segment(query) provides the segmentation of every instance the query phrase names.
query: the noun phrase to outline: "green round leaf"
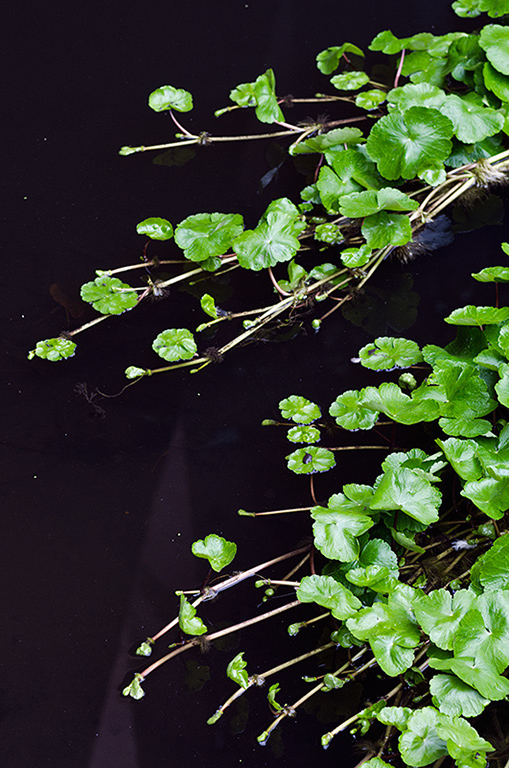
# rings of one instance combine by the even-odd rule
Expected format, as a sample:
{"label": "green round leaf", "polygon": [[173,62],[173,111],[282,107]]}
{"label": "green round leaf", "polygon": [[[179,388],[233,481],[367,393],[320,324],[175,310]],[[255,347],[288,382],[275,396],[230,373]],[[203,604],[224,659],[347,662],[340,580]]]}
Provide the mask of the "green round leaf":
{"label": "green round leaf", "polygon": [[137,293],[132,290],[130,286],[122,282],[117,278],[110,277],[106,275],[98,276],[93,282],[85,283],[81,288],[81,298],[85,301],[92,304],[95,309],[102,314],[120,314],[132,308],[137,304],[138,298]]}
{"label": "green round leaf", "polygon": [[331,78],[331,84],[339,90],[357,90],[369,82],[369,77],[364,71],[351,71],[353,72],[348,72],[337,75]]}
{"label": "green round leaf", "polygon": [[499,132],[504,124],[504,117],[498,112],[493,109],[480,106],[451,93],[440,108],[441,113],[449,118],[453,124],[455,134],[460,141],[469,144],[479,142]]}
{"label": "green round leaf", "polygon": [[492,24],[484,26],[480,33],[479,42],[480,45],[486,53],[487,58],[494,68],[503,74],[509,75],[509,28],[498,25]]}
{"label": "green round leaf", "polygon": [[159,218],[149,218],[137,224],[136,230],[138,234],[142,234],[148,236],[150,239],[162,241],[170,239],[173,235],[173,228],[170,222],[165,219]]}
{"label": "green round leaf", "polygon": [[378,419],[379,411],[363,406],[360,402],[362,396],[360,392],[355,390],[350,390],[337,397],[330,407],[329,412],[335,419],[337,424],[342,427],[351,431],[359,429],[363,429],[368,430],[372,428]]}
{"label": "green round leaf", "polygon": [[301,602],[306,603],[313,602],[330,610],[333,616],[338,619],[343,620],[353,616],[361,606],[361,602],[355,597],[351,591],[336,581],[333,577],[327,576],[312,575],[312,576],[302,578],[300,585],[297,591],[297,597]]}
{"label": "green round leaf", "polygon": [[341,260],[344,265],[352,269],[361,268],[368,263],[373,250],[366,244],[358,248],[348,248],[342,251],[340,255]]}
{"label": "green round leaf", "polygon": [[385,337],[379,337],[372,343],[365,346],[359,351],[359,355],[361,363],[364,367],[374,370],[391,370],[395,368],[405,368],[415,364],[421,362],[423,358],[418,345],[413,341],[401,338]]}
{"label": "green round leaf", "polygon": [[236,238],[233,244],[233,249],[237,255],[239,263],[242,267],[256,271],[273,266],[280,262],[290,261],[301,246],[294,230],[295,217],[271,209],[255,229],[246,231]]}
{"label": "green round leaf", "polygon": [[399,736],[399,749],[404,762],[408,765],[417,768],[421,768],[448,754],[446,741],[439,737],[436,729],[438,712],[433,707],[425,707],[420,710],[415,711],[409,719],[406,730]]}
{"label": "green round leaf", "polygon": [[483,69],[484,85],[490,90],[502,101],[509,102],[509,77],[499,72],[487,61],[484,65]]}
{"label": "green round leaf", "polygon": [[157,112],[173,109],[180,112],[189,112],[193,107],[192,95],[187,91],[183,89],[179,89],[169,85],[165,85],[157,89],[150,94],[148,102],[150,107]]}
{"label": "green round leaf", "polygon": [[398,111],[403,112],[412,107],[417,106],[440,109],[446,98],[446,93],[440,88],[429,83],[423,82],[424,83],[410,84],[390,90],[387,96],[388,104],[392,107],[397,107]]}
{"label": "green round leaf", "polygon": [[290,419],[298,424],[309,424],[319,418],[321,414],[318,405],[301,396],[293,395],[279,402],[279,407],[283,418]]}
{"label": "green round leaf", "polygon": [[371,249],[379,249],[388,245],[399,246],[404,245],[412,240],[412,230],[410,221],[407,215],[395,213],[390,213],[386,211],[382,211],[367,217],[366,217],[361,227],[361,231],[366,241],[367,246]]}
{"label": "green round leaf", "polygon": [[333,453],[327,449],[314,446],[307,446],[309,447],[299,449],[290,454],[286,457],[289,469],[298,474],[310,474],[327,471],[335,465],[335,458]]}
{"label": "green round leaf", "polygon": [[174,362],[180,360],[187,360],[192,358],[197,352],[197,347],[192,334],[188,329],[168,329],[159,334],[153,342],[152,347],[157,354],[164,359],[170,362]]}
{"label": "green round leaf", "polygon": [[477,326],[481,326],[489,324],[497,324],[506,320],[509,318],[509,307],[496,308],[489,306],[480,306],[469,305],[455,310],[445,318],[445,322],[456,325]]}
{"label": "green round leaf", "polygon": [[222,537],[215,534],[210,534],[203,540],[198,540],[193,543],[191,549],[193,554],[198,557],[207,559],[211,565],[212,569],[218,572],[231,563],[235,556],[237,551],[236,543],[228,541]]}
{"label": "green round leaf", "polygon": [[485,707],[490,703],[488,699],[484,698],[479,692],[453,675],[441,674],[437,674],[430,681],[430,691],[433,697],[433,702],[438,709],[443,713],[450,716],[476,717],[481,714]]}
{"label": "green round leaf", "polygon": [[362,92],[357,95],[355,101],[357,107],[367,110],[367,111],[372,110],[379,106],[386,98],[387,94],[383,91],[379,89],[374,89]]}
{"label": "green round leaf", "polygon": [[28,353],[28,359],[33,359],[35,356],[52,361],[58,361],[62,359],[68,358],[73,356],[77,345],[72,341],[68,339],[58,337],[37,342],[36,348]]}
{"label": "green round leaf", "polygon": [[287,437],[289,441],[296,443],[317,443],[320,439],[320,432],[316,427],[310,426],[297,426],[288,430]]}
{"label": "green round leaf", "polygon": [[314,233],[314,238],[319,241],[332,245],[338,244],[344,241],[344,237],[339,227],[331,223],[327,223],[316,226]]}
{"label": "green round leaf", "polygon": [[436,162],[443,162],[451,152],[452,146],[453,125],[451,121],[437,110],[423,107],[412,107],[403,114],[391,114],[380,119],[372,128],[366,144],[367,151],[372,159],[376,161],[380,173],[386,178],[392,180],[400,178],[411,179],[421,170]]}
{"label": "green round leaf", "polygon": [[320,52],[316,57],[317,67],[322,73],[327,75],[332,73],[339,65],[340,60],[344,53],[352,53],[364,57],[364,54],[362,50],[356,46],[350,43],[345,43],[341,46],[332,46]]}
{"label": "green round leaf", "polygon": [[199,262],[225,254],[230,247],[234,239],[238,237],[243,231],[243,218],[240,214],[200,213],[186,218],[178,225],[175,231],[175,241],[179,247],[183,249],[186,258]]}
{"label": "green round leaf", "polygon": [[472,277],[480,282],[509,282],[509,267],[488,267],[477,273],[472,273]]}

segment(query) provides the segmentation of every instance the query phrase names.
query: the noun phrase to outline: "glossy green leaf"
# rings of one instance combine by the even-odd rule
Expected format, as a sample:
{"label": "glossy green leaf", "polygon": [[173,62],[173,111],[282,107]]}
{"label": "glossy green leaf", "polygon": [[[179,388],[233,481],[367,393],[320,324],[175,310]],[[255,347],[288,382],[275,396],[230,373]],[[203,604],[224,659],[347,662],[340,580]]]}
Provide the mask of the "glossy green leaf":
{"label": "glossy green leaf", "polygon": [[182,631],[187,634],[197,636],[201,635],[207,632],[207,628],[200,618],[196,616],[196,610],[189,602],[182,593],[180,596],[179,621],[179,625]]}
{"label": "glossy green leaf", "polygon": [[316,226],[314,233],[314,238],[319,241],[332,245],[340,244],[345,239],[339,227],[331,223],[327,223]]}
{"label": "glossy green leaf", "polygon": [[95,309],[102,314],[120,314],[127,310],[131,309],[137,304],[138,298],[137,293],[132,290],[130,286],[122,282],[117,278],[101,275],[92,282],[89,282],[81,286],[81,298],[85,301],[92,304]]}
{"label": "glossy green leaf", "polygon": [[378,757],[373,757],[363,764],[364,768],[392,768],[392,766]]}
{"label": "glossy green leaf", "polygon": [[369,190],[342,196],[340,203],[340,213],[345,216],[352,218],[363,217],[385,210],[394,211],[410,211],[414,210],[418,207],[418,203],[407,195],[395,188],[389,187],[385,187],[378,190]]}
{"label": "glossy green leaf", "polygon": [[456,95],[450,94],[441,107],[441,113],[449,118],[454,126],[454,131],[459,140],[470,145],[480,141],[499,132],[504,124],[504,117],[493,109],[479,106]]}
{"label": "glossy green leaf", "polygon": [[439,405],[435,400],[417,397],[420,389],[414,391],[411,397],[403,392],[395,383],[388,382],[381,384],[378,388],[372,387],[366,387],[361,392],[362,396],[359,405],[384,413],[391,418],[400,423],[409,425],[425,421],[432,421],[436,419],[439,413]]}
{"label": "glossy green leaf", "polygon": [[463,618],[454,638],[453,649],[456,656],[469,657],[483,660],[492,669],[501,674],[509,664],[509,590],[498,590],[489,592],[478,597],[473,608],[467,612]]}
{"label": "glossy green leaf", "polygon": [[427,525],[438,520],[438,509],[441,499],[441,494],[430,482],[419,475],[415,470],[403,468],[386,471],[377,486],[370,504],[371,508],[377,510],[401,510],[414,519]]}
{"label": "glossy green leaf", "polygon": [[176,88],[168,84],[157,89],[150,94],[148,102],[150,107],[157,112],[174,109],[180,112],[187,112],[193,109],[193,102],[191,93],[183,89]]}
{"label": "glossy green leaf", "polygon": [[497,520],[502,518],[507,509],[509,509],[509,478],[499,480],[491,477],[486,477],[475,481],[467,482],[460,494],[471,500],[480,509],[491,518]]}
{"label": "glossy green leaf", "polygon": [[143,376],[147,374],[147,370],[136,366],[130,366],[125,369],[125,375],[127,379],[135,379]]}
{"label": "glossy green leaf", "polygon": [[272,210],[265,217],[254,230],[247,230],[233,241],[233,249],[237,255],[239,263],[242,267],[256,271],[273,266],[280,262],[290,261],[300,248],[300,243],[297,237],[299,231],[296,227],[295,218]]}
{"label": "glossy green leaf", "polygon": [[509,267],[503,267],[491,267],[485,268],[479,272],[475,273],[472,273],[472,277],[480,282],[503,282],[501,283],[509,282]]}
{"label": "glossy green leaf", "polygon": [[198,557],[207,559],[212,569],[218,572],[231,563],[235,556],[237,551],[237,547],[235,543],[227,540],[222,537],[215,534],[208,534],[205,539],[193,542],[191,549],[193,554]]}
{"label": "glossy green leaf", "polygon": [[141,674],[137,673],[130,684],[122,690],[122,696],[129,696],[137,700],[141,699],[146,695],[141,686],[144,679]]}
{"label": "glossy green leaf", "polygon": [[328,212],[333,213],[339,213],[339,207],[341,198],[345,195],[362,190],[362,186],[349,177],[345,181],[331,168],[327,166],[323,166],[320,171],[316,185],[320,195],[321,201]]}
{"label": "glossy green leaf", "polygon": [[230,94],[230,98],[239,105],[244,107],[249,106],[255,106],[256,117],[262,122],[267,123],[272,123],[276,121],[284,121],[284,116],[279,106],[275,90],[275,77],[272,69],[268,69],[265,73],[259,76],[254,82],[242,84],[236,87]]}
{"label": "glossy green leaf", "polygon": [[324,692],[341,689],[349,681],[345,680],[342,680],[334,675],[329,673],[324,676],[323,681],[323,686],[320,690]]}
{"label": "glossy green leaf", "polygon": [[249,688],[249,678],[246,669],[247,663],[244,659],[244,652],[241,652],[234,657],[227,667],[227,677],[244,689]]}
{"label": "glossy green leaf", "polygon": [[352,53],[363,57],[364,55],[363,51],[355,45],[347,42],[340,46],[332,46],[320,52],[316,57],[317,67],[323,74],[328,75],[335,71],[338,67],[343,54]]}
{"label": "glossy green leaf", "polygon": [[390,213],[383,211],[382,212],[366,217],[361,227],[361,231],[369,248],[374,249],[381,249],[388,245],[399,246],[404,245],[412,240],[412,228],[408,217],[404,214]]}
{"label": "glossy green leaf", "polygon": [[371,158],[376,161],[380,173],[386,178],[392,180],[400,178],[411,179],[422,169],[426,169],[436,162],[443,162],[448,156],[452,148],[451,137],[453,133],[453,126],[450,120],[437,110],[423,107],[413,107],[400,114],[393,113],[382,118],[373,126],[367,141],[366,148]]}
{"label": "glossy green leaf", "polygon": [[278,683],[271,685],[268,692],[267,697],[269,704],[275,712],[279,712],[284,708],[276,700],[276,696],[280,690],[280,686]]}
{"label": "glossy green leaf", "polygon": [[477,443],[472,440],[459,439],[451,437],[444,441],[437,440],[437,442],[444,452],[447,459],[459,476],[464,480],[478,480],[483,474],[482,466],[477,454]]}
{"label": "glossy green leaf", "polygon": [[500,701],[509,695],[509,680],[499,674],[488,665],[484,659],[480,658],[476,659],[465,657],[438,658],[430,655],[429,663],[432,668],[451,672],[466,683],[477,690],[483,697],[493,701]]}
{"label": "glossy green leaf", "polygon": [[333,129],[325,133],[321,133],[290,145],[289,150],[290,155],[294,156],[299,154],[316,153],[324,154],[336,148],[343,150],[345,144],[356,144],[363,141],[363,133],[359,128],[347,126],[346,127]]}
{"label": "glossy green leaf", "polygon": [[332,560],[338,560],[342,562],[351,562],[359,558],[360,548],[358,538],[373,526],[374,522],[370,516],[366,514],[373,491],[369,486],[362,486],[348,485],[343,488],[344,493],[335,494],[329,498],[327,507],[318,506],[311,509],[311,515],[315,522],[313,526],[314,543],[324,556]]}
{"label": "glossy green leaf", "polygon": [[287,437],[288,440],[295,443],[317,443],[320,439],[320,432],[316,427],[310,426],[297,426],[288,430]]}
{"label": "glossy green leaf", "polygon": [[384,706],[377,715],[377,719],[380,723],[398,728],[398,730],[402,731],[406,730],[409,718],[411,717],[414,711],[410,707],[388,706]]}
{"label": "glossy green leaf", "polygon": [[403,112],[409,108],[417,106],[440,109],[446,98],[446,93],[440,88],[425,82],[416,84],[407,84],[404,86],[392,89],[387,95],[387,100],[390,107],[396,107],[398,111]]}
{"label": "glossy green leaf", "polygon": [[200,304],[204,312],[211,317],[215,319],[217,318],[217,310],[214,299],[210,294],[204,293],[200,299]]}
{"label": "glossy green leaf", "polygon": [[504,321],[509,318],[509,307],[496,308],[489,306],[481,306],[467,305],[467,306],[454,310],[450,315],[445,318],[445,322],[457,325],[481,326],[489,324],[496,324]]}
{"label": "glossy green leaf", "polygon": [[37,356],[37,357],[51,361],[57,361],[71,357],[74,355],[77,344],[69,339],[59,337],[38,341],[35,348],[28,353],[28,359],[30,360]]}
{"label": "glossy green leaf", "polygon": [[369,75],[362,71],[352,71],[350,72],[346,72],[335,76],[331,78],[331,84],[339,90],[344,90],[348,91],[353,90],[357,90],[369,82]]}
{"label": "glossy green leaf", "polygon": [[505,75],[509,75],[509,28],[498,25],[493,24],[484,26],[480,33],[479,43],[485,52],[488,59],[495,69]]}
{"label": "glossy green leaf", "polygon": [[179,247],[183,249],[186,258],[198,262],[225,254],[235,239],[243,232],[243,218],[240,214],[200,213],[186,218],[178,225],[175,231],[175,241]]}
{"label": "glossy green leaf", "polygon": [[430,681],[430,692],[433,698],[433,704],[443,713],[450,716],[476,717],[481,714],[484,709],[490,702],[477,691],[454,675],[441,674],[437,674]]}
{"label": "glossy green leaf", "polygon": [[509,77],[496,70],[488,61],[484,65],[483,69],[484,85],[500,99],[505,102],[509,101]]}
{"label": "glossy green leaf", "polygon": [[480,768],[486,764],[486,753],[494,750],[491,744],[480,736],[474,728],[462,717],[450,717],[442,714],[437,721],[437,732],[439,736],[446,740],[449,754],[455,760],[457,765],[467,768]]}
{"label": "glossy green leaf", "polygon": [[448,754],[446,741],[438,736],[437,729],[438,712],[432,707],[425,707],[414,712],[407,722],[407,729],[399,736],[399,748],[402,759],[408,765],[421,768]]}
{"label": "glossy green leaf", "polygon": [[462,619],[470,608],[474,600],[474,594],[467,590],[459,590],[453,595],[445,589],[436,589],[427,594],[416,597],[413,607],[418,622],[436,646],[445,650],[452,650],[455,636]]}
{"label": "glossy green leaf", "polygon": [[362,392],[355,390],[349,390],[337,397],[330,407],[329,412],[335,419],[337,424],[342,427],[349,430],[365,429],[366,430],[371,429],[378,419],[379,411],[370,408],[362,405]]}
{"label": "glossy green leaf", "polygon": [[496,539],[490,548],[480,559],[477,563],[479,569],[478,573],[480,582],[485,591],[490,591],[509,588],[509,537],[507,534]]}
{"label": "glossy green leaf", "polygon": [[457,0],[451,5],[457,16],[469,18],[478,16],[483,12],[487,12],[490,17],[495,18],[509,13],[509,0]]}
{"label": "glossy green leaf", "polygon": [[359,352],[359,357],[363,367],[373,370],[392,370],[395,368],[405,368],[418,363],[422,361],[422,355],[419,347],[417,343],[407,339],[390,337],[379,337],[373,342],[363,347]]}
{"label": "glossy green leaf", "polygon": [[148,218],[137,224],[136,230],[138,234],[145,235],[154,240],[162,241],[170,239],[173,235],[173,228],[170,222],[165,219],[159,218]]}
{"label": "glossy green leaf", "polygon": [[357,563],[345,573],[346,579],[358,587],[369,587],[378,592],[389,592],[392,586],[392,581],[398,578],[399,573],[397,556],[386,541],[374,538],[369,540],[360,553]]}
{"label": "glossy green leaf", "polygon": [[409,631],[386,626],[382,624],[377,627],[377,632],[369,639],[370,645],[380,667],[387,675],[394,677],[404,672],[412,665],[415,655],[414,649],[418,644],[420,638],[418,630]]}
{"label": "glossy green leaf", "polygon": [[320,418],[321,414],[318,405],[301,396],[293,395],[279,402],[279,408],[283,418],[292,420],[298,424],[302,424],[307,425]]}
{"label": "glossy green leaf", "polygon": [[314,575],[302,578],[297,591],[297,598],[304,603],[309,603],[313,602],[331,611],[332,615],[339,620],[344,620],[354,615],[361,606],[361,602],[345,587],[330,576],[324,576]]}
{"label": "glossy green leaf", "polygon": [[364,109],[368,111],[375,109],[386,100],[387,93],[379,89],[371,89],[360,93],[356,96],[355,103],[357,107]]}
{"label": "glossy green leaf", "polygon": [[188,329],[167,329],[157,336],[152,345],[153,350],[161,357],[169,362],[174,362],[180,360],[187,360],[192,358],[197,352],[197,347],[192,334]]}
{"label": "glossy green leaf", "polygon": [[386,54],[390,55],[401,52],[403,49],[416,50],[425,50],[429,49],[430,45],[435,39],[433,34],[429,33],[420,33],[410,37],[399,39],[389,30],[384,30],[376,35],[368,48],[373,51],[381,51]]}
{"label": "glossy green leaf", "polygon": [[308,447],[298,449],[287,456],[286,457],[288,469],[298,474],[311,474],[328,471],[335,465],[336,461],[333,453],[328,449],[315,446],[306,446]]}
{"label": "glossy green leaf", "polygon": [[369,262],[373,250],[368,245],[364,245],[358,248],[348,248],[342,251],[340,255],[341,260],[344,265],[352,269],[361,268]]}

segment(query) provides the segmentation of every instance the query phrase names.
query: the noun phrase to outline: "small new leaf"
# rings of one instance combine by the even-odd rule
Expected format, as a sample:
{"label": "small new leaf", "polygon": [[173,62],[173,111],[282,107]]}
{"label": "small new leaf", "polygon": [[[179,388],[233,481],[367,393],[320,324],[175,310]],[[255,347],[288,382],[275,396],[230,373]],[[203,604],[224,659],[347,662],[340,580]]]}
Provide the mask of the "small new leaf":
{"label": "small new leaf", "polygon": [[73,356],[77,345],[72,341],[68,339],[58,337],[37,342],[36,348],[28,353],[28,359],[32,360],[35,356],[52,361],[58,361],[62,359],[68,358]]}
{"label": "small new leaf", "polygon": [[193,554],[198,557],[207,559],[211,565],[212,569],[218,572],[231,563],[235,556],[237,551],[237,545],[233,542],[228,541],[222,537],[215,534],[210,534],[203,540],[198,540],[193,543],[191,549]]}
{"label": "small new leaf", "polygon": [[135,699],[138,700],[144,697],[145,693],[142,688],[141,685],[143,678],[140,674],[135,674],[132,682],[128,686],[124,688],[122,692],[123,696],[130,696]]}
{"label": "small new leaf", "polygon": [[193,106],[192,95],[187,91],[183,89],[179,89],[169,85],[165,85],[157,89],[150,94],[148,102],[151,109],[157,112],[173,109],[180,112],[186,112],[192,110]]}
{"label": "small new leaf", "polygon": [[244,659],[244,652],[241,652],[234,657],[227,667],[227,676],[233,681],[238,684],[241,688],[246,689],[249,687],[249,678],[246,669],[247,663]]}
{"label": "small new leaf", "polygon": [[170,222],[162,218],[148,218],[137,224],[136,230],[138,234],[146,235],[151,239],[160,241],[169,240],[173,235],[173,228]]}
{"label": "small new leaf", "polygon": [[200,618],[196,616],[196,610],[189,602],[183,594],[180,595],[179,625],[183,632],[190,635],[198,636],[207,632],[207,628]]}

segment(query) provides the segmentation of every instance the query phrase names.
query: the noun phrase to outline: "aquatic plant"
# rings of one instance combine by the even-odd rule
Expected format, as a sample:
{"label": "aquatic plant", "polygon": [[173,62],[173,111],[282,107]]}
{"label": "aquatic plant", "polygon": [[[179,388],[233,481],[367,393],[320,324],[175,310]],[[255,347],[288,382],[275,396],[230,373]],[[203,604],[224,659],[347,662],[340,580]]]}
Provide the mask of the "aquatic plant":
{"label": "aquatic plant", "polygon": [[[205,131],[193,134],[179,122],[194,107],[191,93],[167,84],[149,94],[149,107],[157,112],[168,112],[178,130],[174,142],[121,148],[122,155],[158,150],[176,154],[227,141],[270,139],[290,140],[288,155],[309,165],[308,179],[298,202],[282,196],[271,201],[255,226],[247,228],[241,213],[211,211],[190,215],[174,227],[167,218],[152,217],[138,223],[137,232],[146,240],[141,259],[135,264],[97,271],[95,279],[82,286],[81,297],[100,314],[96,319],[39,343],[28,355],[55,361],[73,356],[79,333],[109,318],[139,306],[151,298],[163,298],[171,286],[187,285],[198,297],[205,317],[195,330],[180,328],[178,306],[175,311],[176,328],[160,329],[152,349],[169,364],[157,367],[145,363],[127,366],[126,375],[130,380],[185,366],[194,371],[221,360],[228,351],[285,323],[299,323],[314,312],[313,329],[360,292],[390,253],[406,260],[422,250],[419,239],[426,225],[448,207],[473,192],[506,183],[509,160],[506,137],[509,130],[509,28],[492,22],[470,33],[454,32],[439,36],[426,32],[399,40],[388,29],[375,36],[368,50],[387,56],[386,65],[368,74],[364,51],[350,42],[332,46],[316,55],[317,68],[328,79],[327,92],[300,98],[279,95],[271,68],[250,82],[237,85],[230,93],[232,105],[216,111],[216,116],[247,109],[272,130],[240,136],[217,136]],[[263,306],[253,307],[247,294],[242,311],[233,311],[216,299],[218,278],[237,269],[267,274],[268,296]],[[505,1],[470,0],[452,4],[459,16],[475,17],[485,10],[494,19],[507,11]],[[289,123],[284,109],[317,107],[318,117]],[[211,347],[210,336],[219,326],[228,327],[228,339]],[[116,276],[129,272],[143,275],[138,285],[127,284]],[[262,186],[269,184],[282,160],[262,178]],[[168,243],[164,258],[154,253],[154,244]],[[319,117],[325,106],[333,116]],[[206,331],[206,346],[198,339]],[[324,309],[326,299],[333,305]]]}
{"label": "aquatic plant", "polygon": [[[320,645],[291,659],[258,672],[241,651],[229,662],[226,673],[237,688],[207,721],[213,726],[235,700],[277,675],[266,696],[273,718],[257,739],[263,745],[286,718],[294,716],[316,694],[346,688],[354,681],[364,681],[363,704],[321,737],[325,749],[341,731],[370,736],[369,749],[363,761],[368,768],[392,766],[397,754],[404,764],[418,768],[449,757],[458,768],[483,768],[489,758],[508,759],[470,721],[509,696],[509,538],[505,514],[509,504],[509,306],[498,306],[498,284],[509,282],[509,268],[495,265],[472,275],[477,281],[494,283],[497,288],[494,306],[470,305],[454,310],[444,321],[457,329],[456,338],[444,347],[428,343],[422,349],[410,339],[382,337],[360,349],[357,360],[365,369],[393,374],[380,385],[339,393],[326,412],[302,395],[291,395],[279,402],[280,418],[265,420],[264,426],[285,430],[289,442],[303,445],[285,456],[289,471],[308,476],[311,504],[298,508],[238,513],[252,518],[308,513],[312,543],[230,576],[216,576],[235,558],[236,545],[213,533],[192,545],[193,554],[208,560],[212,569],[200,589],[176,593],[180,602],[179,616],[141,644],[137,654],[148,657],[161,637],[174,628],[181,633],[168,652],[137,674],[122,693],[137,699],[145,695],[143,684],[151,673],[181,653],[287,611],[299,614],[287,628],[291,637],[318,623],[324,626]],[[196,613],[201,604],[250,578],[265,592],[264,603],[269,604],[279,589],[279,606],[220,631],[210,631]],[[319,474],[333,470],[339,451],[379,450],[386,453],[373,483],[346,483],[326,501],[319,500]],[[318,655],[320,660],[319,672],[302,677],[302,693],[291,704],[279,704],[285,691],[283,672]],[[400,450],[402,427],[423,427],[417,447]],[[298,560],[288,573],[273,577],[273,567],[290,559]],[[358,433],[355,445],[336,443],[353,431]],[[314,605],[317,612],[302,620],[303,603]],[[371,686],[373,672],[378,676],[374,701]],[[373,444],[367,445],[361,434],[372,433]],[[266,634],[274,648],[274,632]],[[509,243],[501,247],[509,256]]]}

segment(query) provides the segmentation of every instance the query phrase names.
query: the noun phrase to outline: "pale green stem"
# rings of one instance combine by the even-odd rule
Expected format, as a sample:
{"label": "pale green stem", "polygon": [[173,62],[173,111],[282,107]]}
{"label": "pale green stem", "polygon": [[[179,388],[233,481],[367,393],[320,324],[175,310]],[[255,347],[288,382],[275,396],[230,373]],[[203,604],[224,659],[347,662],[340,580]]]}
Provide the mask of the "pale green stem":
{"label": "pale green stem", "polygon": [[197,638],[187,641],[184,645],[161,658],[148,667],[140,673],[140,680],[144,680],[150,674],[169,660],[178,654],[197,645],[202,641],[206,641],[210,642],[224,636],[235,632],[280,614],[302,604],[297,600],[261,615],[228,627],[213,633],[208,633]]}
{"label": "pale green stem", "polygon": [[[321,682],[312,688],[303,696],[295,702],[276,718],[266,730],[264,733],[267,739],[270,734],[288,714],[288,712],[294,711],[306,701],[321,690],[323,687],[323,683]],[[333,673],[335,677],[340,674],[350,667],[352,663],[353,663],[363,656],[367,649],[368,648],[364,648],[349,661]],[[364,669],[366,665],[357,671],[359,672]],[[369,662],[370,666],[373,662],[372,660]]]}
{"label": "pale green stem", "polygon": [[363,445],[357,446],[347,446],[328,448],[328,450],[335,452],[339,451],[362,450],[384,450],[386,451],[391,449],[387,446],[381,446],[371,445],[367,446]]}

